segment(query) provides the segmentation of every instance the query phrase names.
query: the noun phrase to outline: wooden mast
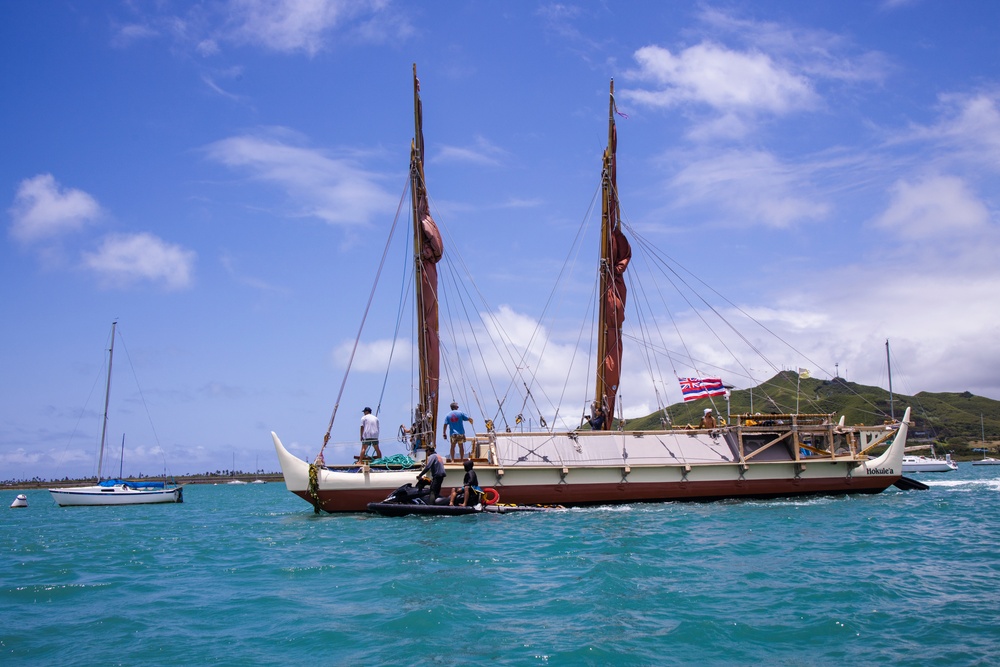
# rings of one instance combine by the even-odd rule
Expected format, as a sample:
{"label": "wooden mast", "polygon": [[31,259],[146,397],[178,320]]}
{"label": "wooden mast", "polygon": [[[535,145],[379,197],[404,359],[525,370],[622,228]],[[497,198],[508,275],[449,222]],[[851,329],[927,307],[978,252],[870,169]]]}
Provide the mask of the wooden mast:
{"label": "wooden mast", "polygon": [[616,139],[614,85],[613,79],[610,88],[608,145],[604,154],[602,182],[602,218],[600,268],[599,321],[597,370],[595,394],[595,413],[599,407],[605,417],[600,425],[600,430],[610,430],[614,416],[616,399],[621,377],[622,345],[621,334],[627,295],[627,290],[624,275],[631,258],[631,250],[629,242],[622,230],[616,178]]}
{"label": "wooden mast", "polygon": [[603,156],[602,177],[602,222],[601,226],[598,311],[598,327],[596,382],[594,408],[602,410],[606,416],[601,430],[609,430],[614,415],[609,413],[614,407],[608,404],[608,385],[605,371],[609,340],[608,305],[607,295],[613,284],[611,261],[611,231],[616,218],[616,190],[614,165],[615,153],[614,94],[614,83],[612,78],[610,85],[608,142]]}
{"label": "wooden mast", "polygon": [[[423,165],[424,161],[424,145],[422,129],[422,107],[415,63],[413,69],[414,113],[415,130],[411,150],[411,164],[410,168],[413,226],[417,323],[419,409],[415,423],[424,423],[432,442],[435,433],[438,399],[439,365],[437,279],[436,263],[440,257],[440,241],[436,226],[430,216]],[[428,243],[430,236],[437,239],[437,248]]]}

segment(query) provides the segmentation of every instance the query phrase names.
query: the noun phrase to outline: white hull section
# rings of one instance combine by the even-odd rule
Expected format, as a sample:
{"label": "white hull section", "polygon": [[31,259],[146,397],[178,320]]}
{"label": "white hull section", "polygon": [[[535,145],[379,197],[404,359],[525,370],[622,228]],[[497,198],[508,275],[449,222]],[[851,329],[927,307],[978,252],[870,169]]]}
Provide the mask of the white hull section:
{"label": "white hull section", "polygon": [[907,473],[932,472],[949,472],[957,470],[958,464],[948,459],[941,459],[919,456],[904,456],[902,463],[902,472]]}
{"label": "white hull section", "polygon": [[61,506],[86,506],[131,505],[183,502],[183,487],[177,487],[165,489],[134,489],[121,485],[106,487],[96,485],[85,487],[71,487],[59,489],[48,489],[57,504]]}
{"label": "white hull section", "polygon": [[990,458],[984,458],[984,459],[972,461],[972,465],[976,466],[985,465],[1000,465],[1000,459]]}
{"label": "white hull section", "polygon": [[[494,487],[500,494],[500,503],[578,505],[679,500],[706,500],[740,497],[775,497],[813,494],[878,493],[899,480],[907,430],[908,413],[901,425],[890,432],[873,427],[864,431],[851,430],[855,447],[863,449],[880,438],[892,444],[876,459],[847,451],[843,455],[799,457],[796,449],[771,446],[782,440],[764,428],[756,451],[752,439],[744,432],[742,458],[734,443],[734,431],[591,432],[515,434],[496,433],[480,444],[476,469],[482,487]],[[288,490],[327,512],[365,511],[368,502],[379,502],[400,485],[416,482],[416,470],[387,471],[355,466],[316,469],[316,482],[310,490],[310,464],[287,451],[276,434],[271,433]],[[464,474],[460,463],[448,464],[444,489],[459,485]]]}

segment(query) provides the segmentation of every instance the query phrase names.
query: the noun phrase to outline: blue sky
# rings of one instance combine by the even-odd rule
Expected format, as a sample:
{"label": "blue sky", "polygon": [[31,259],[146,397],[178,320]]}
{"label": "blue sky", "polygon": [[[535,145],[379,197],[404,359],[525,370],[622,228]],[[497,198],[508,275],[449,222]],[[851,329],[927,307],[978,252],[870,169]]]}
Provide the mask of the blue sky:
{"label": "blue sky", "polygon": [[[126,437],[125,471],[189,473],[230,467],[276,469],[270,430],[303,456],[315,454],[330,418],[373,277],[406,184],[412,117],[411,66],[417,62],[423,96],[428,186],[451,256],[460,260],[499,319],[516,332],[535,332],[552,284],[594,196],[606,138],[608,80],[615,79],[619,142],[619,186],[625,220],[789,343],[768,348],[770,364],[887,387],[884,343],[891,340],[895,391],[968,391],[1000,400],[998,201],[1000,166],[1000,4],[984,1],[607,3],[322,1],[92,2],[3,2],[0,19],[0,197],[3,201],[0,478],[93,475],[100,427],[101,375],[112,320],[119,319],[124,348],[116,348],[110,440]],[[396,306],[381,306],[371,314],[332,432],[339,457],[353,451],[362,407],[381,401],[384,439],[391,442],[411,403],[407,381],[382,373],[396,322]],[[532,372],[554,378],[577,333],[548,323],[551,357]],[[732,373],[721,359],[707,370],[742,388],[771,376],[774,368],[752,363]],[[648,414],[657,404],[626,364],[626,414]],[[700,359],[717,359],[709,339],[688,342]],[[586,315],[589,285],[581,282],[570,300]],[[473,398],[448,385],[478,421]],[[680,401],[679,388],[667,386],[667,402]]]}

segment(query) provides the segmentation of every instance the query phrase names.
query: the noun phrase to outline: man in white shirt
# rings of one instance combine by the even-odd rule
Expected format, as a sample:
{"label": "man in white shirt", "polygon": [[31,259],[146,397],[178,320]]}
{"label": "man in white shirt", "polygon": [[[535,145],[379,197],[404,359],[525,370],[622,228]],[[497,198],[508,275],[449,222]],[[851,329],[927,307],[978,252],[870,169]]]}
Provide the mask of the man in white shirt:
{"label": "man in white shirt", "polygon": [[370,407],[364,407],[363,414],[360,427],[361,453],[359,457],[359,461],[365,459],[368,447],[374,447],[375,458],[382,458],[379,446],[379,419],[373,414]]}

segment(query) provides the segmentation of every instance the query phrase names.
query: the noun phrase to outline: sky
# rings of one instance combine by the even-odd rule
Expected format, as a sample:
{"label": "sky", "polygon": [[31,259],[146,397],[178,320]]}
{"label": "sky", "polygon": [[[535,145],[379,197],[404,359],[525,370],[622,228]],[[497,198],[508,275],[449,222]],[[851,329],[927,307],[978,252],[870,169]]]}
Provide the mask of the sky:
{"label": "sky", "polygon": [[[362,406],[378,404],[386,455],[403,451],[394,434],[412,407],[409,351],[394,349],[400,300],[374,299],[347,382],[343,377],[397,209],[407,212],[407,179],[413,124],[412,67],[417,64],[423,106],[427,184],[449,258],[472,278],[492,321],[521,336],[549,341],[530,372],[555,395],[566,387],[554,378],[572,364],[580,386],[592,384],[573,352],[584,347],[566,315],[588,315],[589,285],[579,267],[558,319],[541,329],[551,289],[594,199],[607,132],[609,84],[614,79],[618,141],[618,186],[625,222],[728,299],[726,304],[780,335],[765,364],[727,365],[706,336],[683,343],[702,368],[669,367],[667,374],[716,373],[739,389],[766,380],[776,368],[808,368],[813,377],[887,386],[886,341],[890,341],[895,392],[965,392],[1000,399],[1000,263],[997,258],[1000,157],[1000,4],[991,1],[681,2],[399,2],[391,0],[224,0],[207,2],[44,0],[0,3],[0,209],[3,222],[0,306],[0,479],[95,475],[111,322],[119,321],[107,439],[125,474],[277,469],[270,431],[303,458],[315,455],[335,409],[332,460],[355,452]],[[626,357],[622,385],[626,417],[656,410],[652,384],[636,379],[637,359]],[[462,367],[450,367],[444,388],[481,424],[483,397],[458,390]],[[663,384],[668,404],[680,401],[679,388]],[[675,324],[697,319],[681,306]],[[398,374],[383,371],[390,351]],[[400,290],[380,282],[377,296]]]}

